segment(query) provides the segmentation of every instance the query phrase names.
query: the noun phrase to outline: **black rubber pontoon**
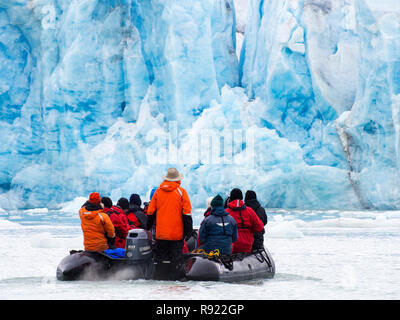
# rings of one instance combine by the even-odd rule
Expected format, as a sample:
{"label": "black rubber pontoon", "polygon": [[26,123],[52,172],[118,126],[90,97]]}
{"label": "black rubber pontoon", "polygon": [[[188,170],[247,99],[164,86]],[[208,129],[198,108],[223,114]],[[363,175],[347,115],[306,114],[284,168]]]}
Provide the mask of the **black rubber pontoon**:
{"label": "black rubber pontoon", "polygon": [[249,253],[243,253],[226,256],[209,257],[206,255],[199,255],[193,256],[186,260],[186,278],[190,280],[211,281],[234,282],[250,280],[262,278],[273,278],[275,274],[275,265],[271,255],[268,251],[263,249]]}
{"label": "black rubber pontoon", "polygon": [[119,280],[140,279],[151,279],[154,267],[153,266],[151,244],[152,242],[150,233],[142,229],[134,229],[129,231],[126,241],[125,257],[112,257],[104,252],[94,251],[70,251],[70,255],[65,257],[58,266],[56,272],[58,280],[68,281],[71,280],[90,280],[113,279]]}

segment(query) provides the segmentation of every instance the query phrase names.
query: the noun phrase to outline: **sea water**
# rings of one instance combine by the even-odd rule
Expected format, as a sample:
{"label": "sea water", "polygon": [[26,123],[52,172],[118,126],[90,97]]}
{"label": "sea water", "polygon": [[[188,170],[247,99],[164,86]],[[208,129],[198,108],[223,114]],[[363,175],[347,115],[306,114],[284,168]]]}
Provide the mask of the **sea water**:
{"label": "sea water", "polygon": [[[78,214],[69,210],[53,211],[44,208],[24,211],[0,211],[0,299],[64,299],[130,299],[134,300],[147,299],[205,299],[210,300],[229,299],[234,300],[257,299],[400,299],[400,265],[400,211],[369,211],[267,210],[269,221],[266,227],[265,244],[273,256],[276,266],[276,273],[274,279],[261,279],[236,283],[228,283],[193,281],[184,282],[143,280],[121,281],[82,281],[64,282],[56,280],[56,269],[61,259],[68,255],[71,249],[83,249],[81,228]],[[194,214],[194,225],[198,226],[202,219],[202,210],[197,210]]]}

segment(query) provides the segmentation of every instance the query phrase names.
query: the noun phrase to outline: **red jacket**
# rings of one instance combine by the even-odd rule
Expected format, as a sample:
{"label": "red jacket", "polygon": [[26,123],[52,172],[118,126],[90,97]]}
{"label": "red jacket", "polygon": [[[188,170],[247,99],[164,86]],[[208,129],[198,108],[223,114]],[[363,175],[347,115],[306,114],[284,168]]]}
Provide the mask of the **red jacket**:
{"label": "red jacket", "polygon": [[234,200],[228,203],[228,207],[226,210],[235,220],[237,224],[238,228],[238,240],[233,243],[232,253],[245,252],[251,252],[253,241],[254,243],[254,238],[253,234],[261,232],[263,230],[264,226],[263,222],[259,218],[255,212],[249,207],[245,207],[243,200]]}
{"label": "red jacket", "polygon": [[124,210],[121,208],[117,206],[112,206],[112,208],[111,209],[117,213],[120,217],[124,224],[127,224],[129,226],[129,230],[133,229],[135,227],[131,226],[130,225],[127,216]]}
{"label": "red jacket", "polygon": [[205,218],[208,217],[211,213],[211,207],[207,208],[208,209],[204,212],[204,216]]}
{"label": "red jacket", "polygon": [[112,206],[112,208],[104,208],[104,212],[106,212],[110,218],[110,219],[113,224],[115,229],[116,237],[114,245],[118,248],[125,248],[125,246],[126,238],[130,229],[132,229],[129,225],[124,211],[118,207]]}
{"label": "red jacket", "polygon": [[128,222],[132,229],[133,228],[143,228],[146,226],[142,227],[139,221],[135,215],[131,212],[126,216],[128,221]]}

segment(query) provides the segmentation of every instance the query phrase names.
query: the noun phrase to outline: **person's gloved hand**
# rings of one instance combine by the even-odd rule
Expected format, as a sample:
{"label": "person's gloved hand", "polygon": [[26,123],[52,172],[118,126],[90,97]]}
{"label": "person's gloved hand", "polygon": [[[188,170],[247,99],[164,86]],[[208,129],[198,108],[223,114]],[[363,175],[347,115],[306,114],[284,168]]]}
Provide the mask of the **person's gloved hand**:
{"label": "person's gloved hand", "polygon": [[108,241],[113,245],[114,245],[116,237],[115,236],[112,238],[108,238]]}
{"label": "person's gloved hand", "polygon": [[112,249],[116,248],[114,245],[116,237],[115,236],[112,238],[111,238],[107,236],[106,235],[107,242],[109,246],[110,249]]}

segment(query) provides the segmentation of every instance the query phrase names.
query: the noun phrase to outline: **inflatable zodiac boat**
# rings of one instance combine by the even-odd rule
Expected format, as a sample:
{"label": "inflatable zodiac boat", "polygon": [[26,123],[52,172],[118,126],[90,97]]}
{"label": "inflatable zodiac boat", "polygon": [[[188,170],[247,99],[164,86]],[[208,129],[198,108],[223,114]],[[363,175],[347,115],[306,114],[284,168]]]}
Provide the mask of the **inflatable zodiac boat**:
{"label": "inflatable zodiac boat", "polygon": [[[120,249],[116,251],[108,250],[104,252],[92,251],[78,251],[72,250],[59,264],[56,272],[58,280],[66,281],[77,280],[112,280],[159,279],[152,255],[152,240],[150,232],[140,229],[134,229],[129,231],[126,241],[126,250]],[[275,265],[271,255],[266,249],[249,253],[235,254],[227,256],[221,255],[211,255],[204,253],[187,253],[174,271],[177,275],[171,274],[171,280],[181,280],[214,281],[233,282],[264,278],[273,278],[275,273]],[[194,234],[187,242],[189,250],[193,250],[196,246],[198,236]]]}

